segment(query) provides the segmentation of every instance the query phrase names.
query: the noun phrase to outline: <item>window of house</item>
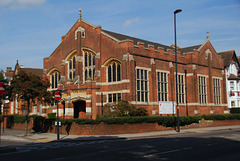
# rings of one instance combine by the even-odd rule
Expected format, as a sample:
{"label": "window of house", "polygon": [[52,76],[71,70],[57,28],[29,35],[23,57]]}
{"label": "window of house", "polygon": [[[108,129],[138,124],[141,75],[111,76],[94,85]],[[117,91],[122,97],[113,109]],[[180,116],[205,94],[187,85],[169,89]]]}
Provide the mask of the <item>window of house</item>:
{"label": "window of house", "polygon": [[230,81],[230,89],[231,91],[235,90],[234,86],[234,82],[232,81]]}
{"label": "window of house", "polygon": [[221,104],[221,88],[220,79],[214,78],[213,79],[214,96],[214,103],[217,104]]}
{"label": "window of house", "polygon": [[113,61],[113,62],[109,64],[107,69],[108,73],[108,82],[113,82],[120,81],[121,79],[121,67],[120,63],[119,63],[115,61]]}
{"label": "window of house", "polygon": [[136,74],[137,72],[136,76],[136,80],[137,92],[137,101],[140,102],[148,102],[148,74],[147,70],[141,69],[137,69]]}
{"label": "window of house", "polygon": [[184,75],[178,75],[177,80],[178,78],[177,82],[178,92],[178,96],[177,94],[178,98],[178,103],[185,103],[185,88],[184,79]]}
{"label": "window of house", "polygon": [[207,104],[207,88],[206,77],[200,76],[198,78],[199,95],[199,103],[202,104]]}
{"label": "window of house", "polygon": [[168,99],[168,86],[167,77],[167,73],[163,72],[157,72],[157,76],[158,92],[158,101],[167,101]]}
{"label": "window of house", "polygon": [[93,80],[94,79],[95,69],[95,54],[93,54],[93,53],[89,51],[85,51],[84,54],[84,75],[85,81],[89,80]]}
{"label": "window of house", "polygon": [[121,99],[121,93],[116,93],[112,94],[108,94],[108,101],[109,103],[116,102],[120,101]]}
{"label": "window of house", "polygon": [[76,72],[76,56],[73,56],[69,61],[69,65],[68,63],[69,67],[68,69],[70,70],[68,70],[69,72],[69,79],[72,80],[75,78]]}
{"label": "window of house", "polygon": [[51,88],[53,89],[57,89],[58,83],[60,80],[60,73],[57,71],[56,71],[52,73],[51,78]]}

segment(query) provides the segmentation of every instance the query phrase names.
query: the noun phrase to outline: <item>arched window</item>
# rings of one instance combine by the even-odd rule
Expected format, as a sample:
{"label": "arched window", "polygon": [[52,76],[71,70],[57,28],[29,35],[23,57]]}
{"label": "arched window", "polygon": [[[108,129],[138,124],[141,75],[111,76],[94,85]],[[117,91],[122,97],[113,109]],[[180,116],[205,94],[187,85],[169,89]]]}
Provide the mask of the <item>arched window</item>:
{"label": "arched window", "polygon": [[113,82],[120,81],[121,79],[121,66],[118,62],[114,61],[115,62],[110,63],[108,67],[108,82]]}
{"label": "arched window", "polygon": [[108,67],[108,82],[112,82],[112,71],[111,73],[112,69],[112,66],[110,64]]}
{"label": "arched window", "polygon": [[60,73],[58,71],[54,71],[53,73],[52,71],[51,77],[51,81],[50,79],[51,84],[51,88],[53,89],[57,89],[58,83],[60,80]]}
{"label": "arched window", "polygon": [[85,81],[90,80],[88,79],[92,80],[94,79],[95,69],[95,54],[91,52],[86,50],[85,52],[84,50],[84,66],[83,64],[84,68],[84,75]]}
{"label": "arched window", "polygon": [[76,58],[74,55],[69,61],[69,70],[68,68],[69,75],[69,79],[72,80],[75,78],[76,66]]}

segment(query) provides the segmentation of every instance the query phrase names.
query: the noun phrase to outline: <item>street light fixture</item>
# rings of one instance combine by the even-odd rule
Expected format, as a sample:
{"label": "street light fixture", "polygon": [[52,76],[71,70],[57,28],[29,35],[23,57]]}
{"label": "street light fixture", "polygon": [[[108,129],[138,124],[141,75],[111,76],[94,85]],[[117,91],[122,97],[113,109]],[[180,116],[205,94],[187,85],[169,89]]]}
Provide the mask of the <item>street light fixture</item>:
{"label": "street light fixture", "polygon": [[180,132],[180,128],[179,123],[180,125],[179,120],[179,108],[178,103],[179,105],[178,98],[178,77],[177,62],[177,46],[176,31],[176,14],[181,12],[183,10],[179,9],[177,10],[175,10],[174,13],[174,29],[175,45],[175,57],[176,77],[175,79],[176,83],[176,97],[177,113],[177,128],[178,126],[177,132]]}

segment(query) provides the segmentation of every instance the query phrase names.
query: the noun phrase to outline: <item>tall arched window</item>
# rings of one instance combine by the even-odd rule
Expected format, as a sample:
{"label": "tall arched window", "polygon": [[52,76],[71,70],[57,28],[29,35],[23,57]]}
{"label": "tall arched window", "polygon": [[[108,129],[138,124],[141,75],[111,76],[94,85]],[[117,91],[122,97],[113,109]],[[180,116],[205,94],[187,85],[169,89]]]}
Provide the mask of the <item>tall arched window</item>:
{"label": "tall arched window", "polygon": [[95,54],[91,52],[86,50],[85,52],[84,50],[84,66],[83,64],[84,68],[84,75],[85,81],[90,80],[88,79],[92,80],[94,79],[95,69]]}
{"label": "tall arched window", "polygon": [[121,66],[118,62],[114,61],[115,62],[110,63],[108,67],[108,82],[113,82],[120,81],[121,79]]}
{"label": "tall arched window", "polygon": [[51,88],[53,89],[57,89],[58,83],[60,80],[60,73],[58,71],[54,71],[53,73],[52,71],[51,78]]}
{"label": "tall arched window", "polygon": [[76,58],[74,55],[69,61],[69,71],[68,69],[69,73],[69,79],[72,80],[75,78],[76,66]]}

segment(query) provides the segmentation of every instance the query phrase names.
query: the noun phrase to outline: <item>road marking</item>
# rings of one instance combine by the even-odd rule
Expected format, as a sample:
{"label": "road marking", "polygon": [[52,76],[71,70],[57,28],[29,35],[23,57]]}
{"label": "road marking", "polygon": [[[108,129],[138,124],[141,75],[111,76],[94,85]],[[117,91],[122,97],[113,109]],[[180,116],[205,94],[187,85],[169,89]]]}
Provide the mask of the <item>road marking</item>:
{"label": "road marking", "polygon": [[182,150],[188,150],[193,148],[191,147],[187,147]]}
{"label": "road marking", "polygon": [[[154,157],[158,155],[171,153],[181,151],[181,149],[175,149],[176,150],[171,150],[162,152],[156,153],[145,155],[142,157],[149,158]],[[183,148],[182,150],[188,150],[193,148],[191,147],[185,147],[187,148]]]}
{"label": "road marking", "polygon": [[176,152],[181,150],[180,149],[177,149],[173,150],[167,151],[156,153],[145,155],[143,156],[147,158],[150,157],[150,158],[155,156],[158,155],[170,153]]}

